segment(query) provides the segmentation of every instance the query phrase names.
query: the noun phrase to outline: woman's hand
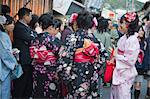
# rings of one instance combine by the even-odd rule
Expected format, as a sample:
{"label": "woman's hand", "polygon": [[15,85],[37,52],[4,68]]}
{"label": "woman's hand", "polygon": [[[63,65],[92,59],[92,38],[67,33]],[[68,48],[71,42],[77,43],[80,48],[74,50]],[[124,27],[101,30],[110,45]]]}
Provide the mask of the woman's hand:
{"label": "woman's hand", "polygon": [[114,65],[115,61],[115,57],[113,57],[110,59],[110,63],[113,63]]}

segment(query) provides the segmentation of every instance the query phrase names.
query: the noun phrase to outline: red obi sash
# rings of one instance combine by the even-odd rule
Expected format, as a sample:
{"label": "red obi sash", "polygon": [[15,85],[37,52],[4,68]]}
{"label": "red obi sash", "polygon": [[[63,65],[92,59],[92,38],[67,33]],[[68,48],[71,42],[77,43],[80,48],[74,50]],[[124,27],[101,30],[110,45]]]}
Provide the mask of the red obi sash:
{"label": "red obi sash", "polygon": [[74,62],[84,62],[82,63],[88,62],[93,63],[95,60],[95,58],[96,60],[99,54],[99,50],[97,46],[93,43],[91,43],[90,46],[89,46],[85,48],[80,48],[81,50],[80,51],[76,51],[75,54]]}
{"label": "red obi sash", "polygon": [[31,58],[35,59],[37,63],[44,64],[46,62],[55,63],[57,58],[56,57],[51,50],[40,50],[38,49],[33,46],[31,47],[30,48],[30,54]]}

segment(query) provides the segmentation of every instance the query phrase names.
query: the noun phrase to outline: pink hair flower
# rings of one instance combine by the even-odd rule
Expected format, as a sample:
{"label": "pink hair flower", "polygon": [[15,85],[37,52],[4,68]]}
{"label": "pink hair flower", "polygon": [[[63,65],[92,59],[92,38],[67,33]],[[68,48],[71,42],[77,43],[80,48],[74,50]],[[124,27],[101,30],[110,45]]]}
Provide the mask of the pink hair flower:
{"label": "pink hair flower", "polygon": [[135,20],[136,18],[136,13],[134,12],[127,12],[125,15],[125,17],[126,21],[131,22]]}

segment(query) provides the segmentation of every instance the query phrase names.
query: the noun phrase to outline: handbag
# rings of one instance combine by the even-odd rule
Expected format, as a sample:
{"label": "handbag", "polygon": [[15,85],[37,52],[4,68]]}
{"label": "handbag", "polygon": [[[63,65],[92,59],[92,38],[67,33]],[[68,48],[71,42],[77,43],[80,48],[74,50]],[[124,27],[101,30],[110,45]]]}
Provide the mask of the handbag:
{"label": "handbag", "polygon": [[104,75],[104,82],[107,83],[111,81],[113,74],[114,69],[115,67],[115,63],[110,62],[110,61],[112,58],[114,53],[114,49],[113,49],[110,56],[110,60],[107,60],[106,63],[106,67]]}
{"label": "handbag", "polygon": [[20,64],[16,65],[16,67],[14,68],[15,69],[11,71],[11,78],[12,80],[15,79],[19,78],[23,73],[23,72],[22,68]]}

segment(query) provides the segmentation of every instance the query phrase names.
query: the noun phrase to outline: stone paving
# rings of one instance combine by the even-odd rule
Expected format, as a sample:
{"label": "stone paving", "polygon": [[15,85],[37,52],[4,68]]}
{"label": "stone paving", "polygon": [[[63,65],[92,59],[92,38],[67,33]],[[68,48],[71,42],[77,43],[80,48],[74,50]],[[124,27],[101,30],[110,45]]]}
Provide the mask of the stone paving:
{"label": "stone paving", "polygon": [[[110,87],[103,87],[102,90],[103,90],[102,95],[103,96],[99,99],[110,99]],[[146,94],[147,82],[148,81],[144,80],[142,86],[142,91],[139,99],[146,99],[144,98]],[[133,96],[132,94],[132,99],[134,99]],[[133,91],[132,92],[133,94]]]}

